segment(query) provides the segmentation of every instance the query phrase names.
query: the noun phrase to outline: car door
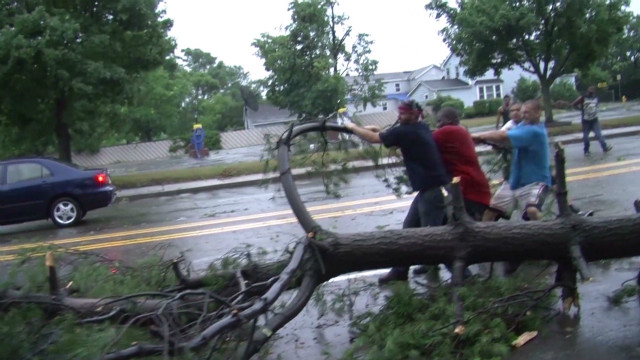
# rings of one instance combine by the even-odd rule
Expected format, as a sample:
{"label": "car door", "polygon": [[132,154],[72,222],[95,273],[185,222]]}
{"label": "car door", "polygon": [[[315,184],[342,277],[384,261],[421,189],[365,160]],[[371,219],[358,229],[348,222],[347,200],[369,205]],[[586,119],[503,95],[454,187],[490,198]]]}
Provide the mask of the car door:
{"label": "car door", "polygon": [[5,181],[3,187],[3,206],[6,218],[8,222],[18,222],[46,218],[48,215],[48,201],[51,189],[50,181],[52,174],[47,168],[36,162],[21,162],[9,163],[5,165]]}

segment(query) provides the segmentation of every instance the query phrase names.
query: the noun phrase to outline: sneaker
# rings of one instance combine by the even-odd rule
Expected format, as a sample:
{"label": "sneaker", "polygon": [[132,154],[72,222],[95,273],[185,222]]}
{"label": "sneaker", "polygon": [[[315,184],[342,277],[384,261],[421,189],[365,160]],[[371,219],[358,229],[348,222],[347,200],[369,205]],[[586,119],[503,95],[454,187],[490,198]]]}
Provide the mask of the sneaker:
{"label": "sneaker", "polygon": [[378,283],[379,285],[383,285],[391,282],[400,281],[407,281],[408,279],[408,274],[400,274],[392,269],[385,275],[378,278]]}
{"label": "sneaker", "polygon": [[612,150],[612,146],[610,145],[606,145],[606,146],[603,150],[604,153],[606,153]]}
{"label": "sneaker", "polygon": [[585,157],[590,157],[591,155],[592,154],[588,151],[585,151],[584,154]]}

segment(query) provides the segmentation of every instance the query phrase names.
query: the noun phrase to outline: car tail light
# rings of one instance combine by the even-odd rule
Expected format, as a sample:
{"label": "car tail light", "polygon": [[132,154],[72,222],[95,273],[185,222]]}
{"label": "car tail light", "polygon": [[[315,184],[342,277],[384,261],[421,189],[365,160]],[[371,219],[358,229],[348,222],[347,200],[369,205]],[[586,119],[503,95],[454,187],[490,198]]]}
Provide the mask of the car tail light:
{"label": "car tail light", "polygon": [[99,173],[94,176],[95,181],[97,182],[99,186],[103,186],[108,184],[110,179],[109,178],[108,174],[104,173]]}

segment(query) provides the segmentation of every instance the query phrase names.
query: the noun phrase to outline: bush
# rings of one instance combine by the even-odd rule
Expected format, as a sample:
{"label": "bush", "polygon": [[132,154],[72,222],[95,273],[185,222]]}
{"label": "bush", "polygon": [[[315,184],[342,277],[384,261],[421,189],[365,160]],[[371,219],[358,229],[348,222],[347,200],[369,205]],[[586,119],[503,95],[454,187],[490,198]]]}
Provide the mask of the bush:
{"label": "bush", "polygon": [[473,107],[477,116],[482,116],[489,115],[490,112],[489,101],[485,100],[477,100],[473,102]]}
{"label": "bush", "polygon": [[481,116],[487,115],[489,111],[488,102],[485,100],[477,100],[473,102],[473,107],[475,111],[476,115]]}
{"label": "bush", "polygon": [[426,103],[427,105],[432,107],[432,111],[434,114],[438,112],[443,106],[445,102],[453,101],[458,99],[448,95],[444,95],[444,96],[439,95],[434,99],[430,100]]}
{"label": "bush", "polygon": [[475,109],[472,105],[471,107],[465,107],[462,112],[462,117],[466,119],[472,118],[476,116],[477,116]]}
{"label": "bush", "polygon": [[489,105],[489,113],[486,115],[490,115],[497,114],[498,108],[500,108],[501,107],[503,103],[503,99],[497,98],[489,100],[488,99]]}
{"label": "bush", "polygon": [[553,84],[550,89],[550,94],[552,102],[563,101],[567,102],[571,102],[576,99],[579,95],[578,91],[575,89],[574,85],[569,81],[565,80],[558,83]]}
{"label": "bush", "polygon": [[442,104],[442,108],[449,107],[451,107],[455,109],[460,113],[462,112],[464,108],[464,104],[463,101],[456,99],[452,100],[450,100],[443,103]]}
{"label": "bush", "polygon": [[539,97],[540,90],[540,86],[537,80],[530,80],[526,78],[521,76],[517,82],[515,87],[513,91],[513,94],[517,101],[524,102],[530,100],[535,99]]}

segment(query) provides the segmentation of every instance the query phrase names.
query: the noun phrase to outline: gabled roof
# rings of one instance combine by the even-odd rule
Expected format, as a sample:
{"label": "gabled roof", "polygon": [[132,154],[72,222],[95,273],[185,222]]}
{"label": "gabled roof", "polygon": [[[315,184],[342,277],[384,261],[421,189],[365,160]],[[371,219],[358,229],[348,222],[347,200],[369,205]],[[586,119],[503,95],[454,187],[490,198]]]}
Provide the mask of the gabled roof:
{"label": "gabled roof", "polygon": [[424,86],[430,89],[435,91],[442,90],[446,90],[463,88],[467,88],[471,85],[459,79],[442,79],[440,80],[428,80],[420,82],[417,86],[409,92],[409,95],[415,92],[420,86]]}
{"label": "gabled roof", "polygon": [[[413,72],[411,71],[402,71],[404,72],[383,73],[375,74],[371,76],[371,81],[380,80],[384,82],[399,81],[405,81],[410,79]],[[345,78],[348,83],[352,83],[355,76],[346,76]]]}
{"label": "gabled roof", "polygon": [[412,72],[411,77],[413,79],[415,79],[419,78],[427,72],[434,68],[436,68],[439,70],[443,69],[440,66],[436,65],[428,65],[428,66],[418,69]]}
{"label": "gabled roof", "polygon": [[246,117],[247,122],[255,126],[262,126],[274,124],[288,123],[297,119],[297,116],[286,109],[282,109],[268,103],[260,103],[257,112],[247,108]]}
{"label": "gabled roof", "polygon": [[475,81],[474,85],[491,84],[501,83],[505,82],[501,79],[499,78],[492,78],[490,79],[482,79]]}
{"label": "gabled roof", "polygon": [[452,58],[453,54],[451,51],[444,60],[441,65],[441,68],[445,68],[448,61]]}

